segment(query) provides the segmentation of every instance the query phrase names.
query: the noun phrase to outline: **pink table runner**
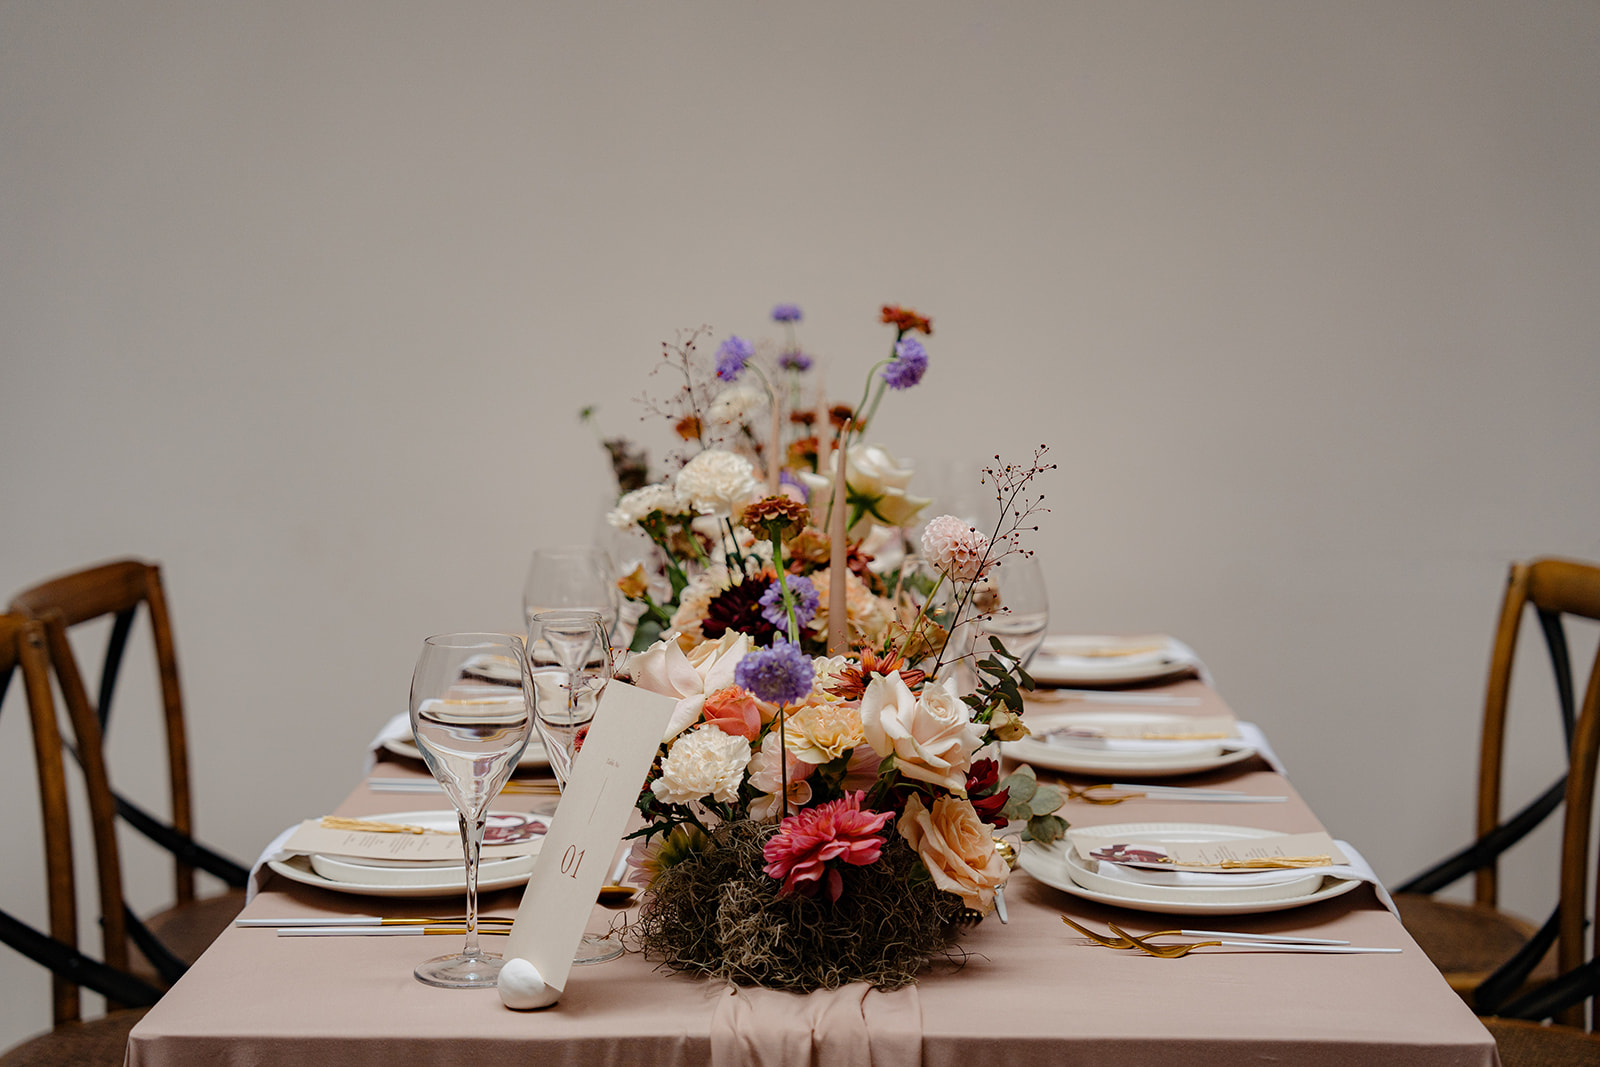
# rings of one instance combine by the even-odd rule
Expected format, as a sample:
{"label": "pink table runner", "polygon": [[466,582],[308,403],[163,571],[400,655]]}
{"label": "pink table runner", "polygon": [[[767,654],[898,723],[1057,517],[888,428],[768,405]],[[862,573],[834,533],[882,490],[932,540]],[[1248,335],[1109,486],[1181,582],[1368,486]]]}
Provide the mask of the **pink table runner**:
{"label": "pink table runner", "polygon": [[[548,1012],[514,1013],[502,1008],[494,991],[448,991],[423,986],[410,976],[416,961],[440,951],[447,938],[277,938],[270,929],[230,929],[134,1030],[128,1047],[130,1067],[257,1065],[392,1067],[396,1064],[590,1066],[597,1063],[911,1067],[970,1067],[974,1064],[1155,1063],[1232,1067],[1251,1062],[1496,1067],[1494,1041],[1367,887],[1320,904],[1280,913],[1173,922],[1162,916],[1103,907],[1038,883],[1019,870],[1008,889],[1011,924],[987,920],[964,937],[965,965],[937,964],[916,987],[884,994],[857,986],[805,996],[728,986],[662,973],[636,955],[576,970],[561,1004]],[[1140,930],[1195,924],[1258,932],[1298,931],[1406,950],[1398,955],[1321,956],[1212,951],[1173,962],[1091,946],[1058,919],[1062,912],[1103,929],[1107,919]],[[1284,779],[1255,761],[1184,782],[1290,796],[1283,804],[1210,805],[1142,799],[1110,808],[1071,803],[1064,814],[1076,825],[1134,821],[1232,822],[1288,832],[1322,828]],[[448,905],[336,894],[274,878],[244,914],[254,917],[330,914],[399,914]],[[401,798],[360,788],[338,810],[345,816],[444,805],[426,797]],[[507,891],[485,897],[486,913],[513,914],[518,895]],[[1194,681],[1169,688],[1205,696],[1196,714],[1214,713],[1221,701]],[[619,916],[597,907],[589,928],[602,933]],[[532,807],[530,797],[502,797],[497,808]],[[381,774],[407,773],[407,764],[384,763]]]}

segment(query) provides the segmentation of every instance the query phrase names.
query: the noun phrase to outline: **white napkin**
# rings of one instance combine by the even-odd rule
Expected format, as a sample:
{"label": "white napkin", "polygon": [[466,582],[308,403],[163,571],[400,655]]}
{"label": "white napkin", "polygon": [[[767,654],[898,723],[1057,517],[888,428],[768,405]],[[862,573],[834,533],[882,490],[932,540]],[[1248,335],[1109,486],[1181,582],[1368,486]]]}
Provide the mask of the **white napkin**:
{"label": "white napkin", "polygon": [[266,847],[252,866],[247,884],[247,904],[259,893],[269,872],[266,866],[269,861],[280,860],[288,856],[283,847],[301,824],[296,822],[277,835]]}
{"label": "white napkin", "polygon": [[1258,725],[1250,722],[1238,721],[1236,734],[1247,744],[1256,749],[1257,754],[1276,772],[1288,778],[1288,772],[1268,741],[1264,733]]}
{"label": "white napkin", "polygon": [[1335,840],[1335,844],[1347,859],[1347,864],[1243,873],[1223,873],[1135,868],[1104,861],[1099,861],[1097,874],[1129,883],[1158,886],[1246,886],[1279,884],[1312,874],[1323,875],[1340,879],[1363,881],[1373,885],[1379,901],[1398,918],[1398,912],[1391,897],[1367,861],[1347,842]]}
{"label": "white napkin", "polygon": [[414,741],[414,736],[407,711],[397,714],[387,721],[369,744],[363,774],[364,778],[370,776],[376,764],[378,752],[383,750],[386,742],[396,740]]}

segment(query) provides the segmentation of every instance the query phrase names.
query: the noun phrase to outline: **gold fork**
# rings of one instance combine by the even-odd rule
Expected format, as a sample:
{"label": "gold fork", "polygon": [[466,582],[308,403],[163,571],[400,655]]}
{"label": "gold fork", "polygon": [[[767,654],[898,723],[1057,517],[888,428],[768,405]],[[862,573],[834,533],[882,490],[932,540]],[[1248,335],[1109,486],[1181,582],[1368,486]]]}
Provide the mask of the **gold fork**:
{"label": "gold fork", "polygon": [[[1063,914],[1059,917],[1066,924],[1097,943],[1109,948],[1123,950],[1130,950],[1137,947],[1130,935],[1123,935],[1115,926],[1111,926],[1120,936],[1108,938],[1082,926]],[[1156,931],[1141,936],[1145,939],[1182,935],[1183,931],[1178,929]]]}
{"label": "gold fork", "polygon": [[[1130,942],[1132,946],[1152,956],[1167,959],[1181,958],[1199,947],[1219,946],[1224,943],[1218,939],[1171,945],[1152,945],[1144,938],[1129,934],[1121,929],[1114,923],[1107,922],[1112,932]],[[1152,934],[1145,937],[1157,936]]]}

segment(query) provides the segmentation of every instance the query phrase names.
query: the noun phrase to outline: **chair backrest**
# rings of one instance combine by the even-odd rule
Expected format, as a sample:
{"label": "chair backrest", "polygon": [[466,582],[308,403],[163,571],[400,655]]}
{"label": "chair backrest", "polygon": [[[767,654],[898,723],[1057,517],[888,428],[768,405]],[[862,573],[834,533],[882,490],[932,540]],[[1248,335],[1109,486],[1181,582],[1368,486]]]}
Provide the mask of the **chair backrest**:
{"label": "chair backrest", "polygon": [[[185,723],[175,644],[158,566],[140,560],[128,559],[109,562],[51,579],[17,594],[11,601],[11,611],[41,620],[45,624],[47,641],[64,701],[72,715],[80,761],[91,747],[99,752],[100,740],[107,728],[120,665],[139,606],[146,606],[158,671],[168,764],[170,828],[191,839],[193,820]],[[99,681],[98,699],[91,702],[67,635],[69,628],[109,616],[113,622]],[[174,856],[175,897],[180,905],[195,899],[195,867],[181,856]],[[95,743],[91,745],[77,722],[86,715],[96,723]],[[119,797],[118,812],[129,819],[128,801]]]}
{"label": "chair backrest", "polygon": [[[1592,922],[1600,922],[1600,878],[1597,883],[1593,912],[1588,911],[1588,890],[1592,868],[1590,849],[1592,816],[1596,794],[1597,767],[1600,763],[1600,650],[1593,666],[1572,743],[1572,761],[1567,787],[1560,883],[1558,972],[1566,976],[1586,967],[1591,974],[1587,984],[1592,999],[1600,987],[1600,976],[1594,975],[1596,953],[1584,948]],[[1572,1026],[1583,1026],[1584,1004],[1580,1001],[1560,1013],[1557,1020]],[[1596,1004],[1589,1021],[1590,1029],[1600,1029],[1600,1003]],[[1600,579],[1588,592],[1600,601]]]}
{"label": "chair backrest", "polygon": [[0,707],[19,666],[28,707],[43,824],[49,933],[42,933],[5,912],[0,912],[0,940],[52,970],[53,1019],[56,1025],[81,1019],[80,984],[106,994],[112,1007],[151,1004],[160,991],[127,973],[129,951],[121,890],[120,869],[108,786],[92,715],[74,723],[74,730],[95,740],[82,764],[88,793],[100,798],[92,815],[95,835],[104,960],[97,960],[78,952],[76,887],[69,803],[61,737],[50,682],[46,633],[41,622],[18,615],[0,615]]}
{"label": "chair backrest", "polygon": [[[1572,665],[1562,618],[1566,614],[1600,621],[1600,566],[1562,559],[1546,558],[1512,565],[1499,620],[1489,672],[1480,756],[1479,791],[1476,821],[1480,841],[1501,827],[1502,774],[1508,704],[1513,664],[1526,607],[1531,606],[1545,638],[1555,679],[1565,741],[1570,749],[1574,741],[1578,718]],[[1519,838],[1559,804],[1573,786],[1570,773],[1565,783],[1559,781],[1504,826],[1521,819],[1525,826],[1512,839]],[[1498,852],[1475,871],[1475,901],[1493,908],[1498,904]],[[1591,694],[1597,681],[1600,662],[1598,658],[1586,685]]]}

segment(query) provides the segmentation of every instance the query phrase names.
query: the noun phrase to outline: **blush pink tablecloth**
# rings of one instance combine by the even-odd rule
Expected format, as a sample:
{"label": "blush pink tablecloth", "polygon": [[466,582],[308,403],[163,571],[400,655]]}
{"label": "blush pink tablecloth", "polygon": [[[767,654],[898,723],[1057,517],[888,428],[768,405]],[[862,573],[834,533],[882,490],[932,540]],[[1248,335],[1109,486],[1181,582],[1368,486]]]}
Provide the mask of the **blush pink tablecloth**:
{"label": "blush pink tablecloth", "polygon": [[[401,1065],[592,1067],[596,1064],[930,1067],[1151,1064],[1235,1067],[1246,1064],[1496,1067],[1494,1042],[1368,887],[1310,907],[1264,915],[1184,920],[1103,907],[1034,881],[1019,869],[1008,890],[1011,923],[986,920],[963,939],[964,965],[934,965],[917,986],[884,994],[856,986],[804,996],[724,985],[662,973],[636,955],[575,971],[558,1007],[539,1013],[504,1010],[493,990],[449,991],[422,986],[410,974],[419,959],[448,950],[448,938],[277,938],[271,929],[229,929],[133,1031],[127,1060],[131,1067],[392,1066]],[[1058,920],[1062,912],[1103,929],[1107,919],[1139,931],[1193,924],[1259,932],[1294,931],[1405,950],[1397,955],[1324,956],[1209,950],[1174,962],[1092,946]],[[1072,803],[1065,814],[1076,824],[1140,821],[1223,822],[1296,832],[1322,828],[1285,779],[1255,761],[1184,782],[1290,796],[1283,804],[1211,805],[1142,799],[1110,808]],[[419,904],[450,909],[448,904],[340,895],[275,877],[244,913],[250,917],[417,913]],[[338,811],[355,816],[436,805],[430,799],[379,794],[362,787]],[[1223,709],[1215,694],[1191,680],[1168,688],[1204,698],[1197,715]],[[512,890],[486,897],[486,913],[512,914],[518,895]],[[589,928],[604,932],[619,915],[597,907]],[[404,764],[382,763],[380,774],[422,773]],[[497,807],[533,806],[530,798],[503,796]]]}

